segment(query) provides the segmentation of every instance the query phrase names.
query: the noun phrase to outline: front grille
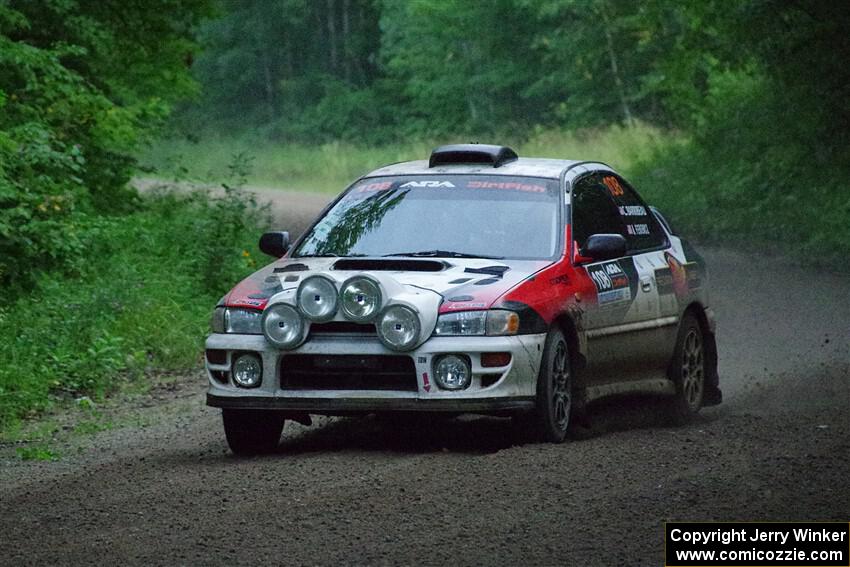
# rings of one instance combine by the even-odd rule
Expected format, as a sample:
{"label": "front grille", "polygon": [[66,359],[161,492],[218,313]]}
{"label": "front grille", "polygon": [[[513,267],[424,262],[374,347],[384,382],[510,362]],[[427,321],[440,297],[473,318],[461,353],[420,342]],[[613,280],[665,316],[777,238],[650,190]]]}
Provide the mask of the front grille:
{"label": "front grille", "polygon": [[291,390],[368,390],[417,391],[418,387],[414,362],[409,356],[382,355],[289,355],[282,359],[280,372],[281,388]]}

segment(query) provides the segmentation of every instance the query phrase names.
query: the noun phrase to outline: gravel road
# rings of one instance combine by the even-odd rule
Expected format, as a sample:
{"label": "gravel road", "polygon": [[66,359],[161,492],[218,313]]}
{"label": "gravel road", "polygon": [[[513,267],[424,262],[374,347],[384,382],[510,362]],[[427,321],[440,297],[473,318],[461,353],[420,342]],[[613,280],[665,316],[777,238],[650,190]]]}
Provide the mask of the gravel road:
{"label": "gravel road", "polygon": [[[821,270],[803,269],[786,260],[711,249],[704,251],[711,269],[725,403],[705,411],[698,422],[679,428],[665,427],[651,401],[628,399],[595,407],[589,438],[560,445],[520,444],[505,420],[484,418],[390,423],[367,419],[323,420],[309,428],[288,422],[277,454],[240,460],[227,452],[218,412],[203,405],[203,379],[199,373],[178,383],[152,407],[139,409],[147,426],[131,426],[91,435],[58,462],[19,461],[10,447],[0,447],[0,564],[403,564],[662,565],[664,521],[675,520],[850,520],[850,279]],[[328,198],[259,190],[260,197],[271,198],[280,226],[298,232]]]}

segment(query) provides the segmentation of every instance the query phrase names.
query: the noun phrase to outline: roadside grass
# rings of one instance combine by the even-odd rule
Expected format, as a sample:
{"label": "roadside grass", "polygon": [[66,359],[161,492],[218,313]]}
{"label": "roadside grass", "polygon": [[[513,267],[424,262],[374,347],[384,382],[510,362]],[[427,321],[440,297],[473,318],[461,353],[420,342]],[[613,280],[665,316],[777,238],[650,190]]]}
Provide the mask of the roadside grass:
{"label": "roadside grass", "polygon": [[[75,229],[86,232],[88,251],[86,262],[76,274],[42,274],[32,292],[0,308],[0,356],[5,362],[0,368],[0,431],[13,435],[21,419],[33,417],[58,406],[95,406],[110,391],[144,389],[152,376],[164,372],[179,372],[199,367],[210,314],[218,299],[237,281],[256,268],[256,237],[266,222],[264,213],[234,189],[222,198],[210,200],[208,195],[176,195],[164,191],[143,197],[135,212],[120,216],[96,219]],[[93,414],[89,424],[80,427],[94,431],[107,427]],[[21,456],[39,458],[38,451]]]}
{"label": "roadside grass", "polygon": [[[340,142],[315,146],[276,143],[247,137],[235,138],[220,137],[199,142],[171,139],[156,142],[140,155],[143,171],[161,178],[183,177],[206,182],[218,182],[227,175],[226,165],[237,155],[250,156],[252,168],[247,180],[250,184],[299,191],[338,193],[361,175],[382,165],[401,161],[427,159],[434,147],[446,143],[455,143],[460,140],[411,141],[377,147],[369,147]],[[626,171],[639,161],[648,157],[659,147],[668,143],[675,136],[644,124],[631,128],[612,126],[600,129],[572,132],[540,129],[525,140],[485,140],[511,145],[522,155],[568,159],[592,159],[604,161],[619,169]]]}
{"label": "roadside grass", "polygon": [[16,448],[16,455],[23,460],[50,461],[54,461],[60,459],[60,454],[57,452],[44,445],[32,445],[28,446]]}

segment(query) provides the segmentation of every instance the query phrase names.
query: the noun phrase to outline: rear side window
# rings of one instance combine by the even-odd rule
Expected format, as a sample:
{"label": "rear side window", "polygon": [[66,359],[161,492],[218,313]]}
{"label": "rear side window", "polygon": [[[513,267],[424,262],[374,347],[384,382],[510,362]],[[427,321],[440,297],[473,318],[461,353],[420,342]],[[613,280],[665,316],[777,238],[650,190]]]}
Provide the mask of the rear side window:
{"label": "rear side window", "polygon": [[612,197],[623,226],[623,234],[627,239],[629,251],[638,251],[657,248],[666,245],[667,240],[662,229],[650,208],[640,198],[631,186],[618,176],[604,172],[599,176],[601,181]]}

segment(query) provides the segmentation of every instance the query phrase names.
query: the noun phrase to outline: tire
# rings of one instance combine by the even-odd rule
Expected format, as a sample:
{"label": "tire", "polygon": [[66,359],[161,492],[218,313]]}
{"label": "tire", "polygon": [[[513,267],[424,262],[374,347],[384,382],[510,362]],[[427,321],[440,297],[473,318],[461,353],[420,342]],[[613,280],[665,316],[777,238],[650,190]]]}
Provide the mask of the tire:
{"label": "tire", "polygon": [[681,323],[671,363],[669,375],[675,386],[675,395],[668,401],[669,408],[668,413],[671,420],[674,424],[681,425],[687,423],[696,416],[702,407],[706,389],[706,378],[707,364],[705,336],[697,318],[691,313],[686,313]]}
{"label": "tire", "polygon": [[274,413],[260,410],[246,410],[222,409],[222,415],[224,428],[228,446],[235,455],[246,456],[268,453],[277,448],[285,421],[282,417]]}
{"label": "tire", "polygon": [[517,418],[518,424],[537,441],[560,443],[565,440],[570,423],[572,404],[572,369],[569,348],[561,329],[552,329],[547,336],[541,362],[537,383],[535,409],[530,413]]}

